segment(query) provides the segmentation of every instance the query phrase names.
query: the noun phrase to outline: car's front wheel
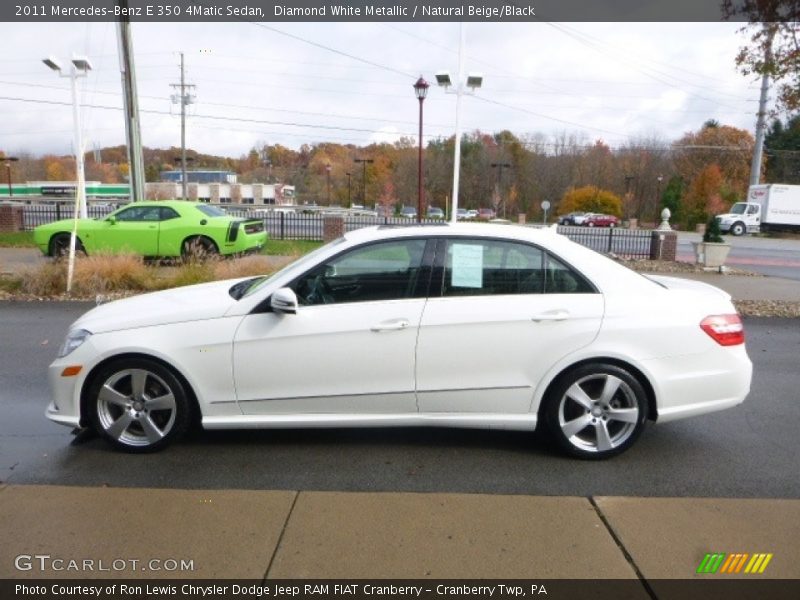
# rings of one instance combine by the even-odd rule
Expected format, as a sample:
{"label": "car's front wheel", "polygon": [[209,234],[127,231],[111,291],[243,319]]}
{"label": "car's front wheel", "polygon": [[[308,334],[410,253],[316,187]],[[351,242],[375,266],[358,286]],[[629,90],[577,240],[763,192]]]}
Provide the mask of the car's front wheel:
{"label": "car's front wheel", "polygon": [[551,390],[545,401],[544,416],[549,430],[559,445],[568,453],[579,458],[592,459],[603,459],[619,454],[631,446],[639,436],[645,424],[648,402],[646,393],[640,382],[629,372],[615,365],[600,363],[589,363],[565,373]]}
{"label": "car's front wheel", "polygon": [[142,358],[130,358],[112,362],[101,369],[93,378],[87,392],[87,405],[89,419],[94,429],[117,449],[135,453],[150,452],[161,449],[185,433],[190,423],[190,406],[184,386],[171,370],[157,362]]}
{"label": "car's front wheel", "polygon": [[739,236],[743,235],[746,231],[746,226],[741,222],[737,222],[732,225],[730,229],[730,233],[735,236]]}

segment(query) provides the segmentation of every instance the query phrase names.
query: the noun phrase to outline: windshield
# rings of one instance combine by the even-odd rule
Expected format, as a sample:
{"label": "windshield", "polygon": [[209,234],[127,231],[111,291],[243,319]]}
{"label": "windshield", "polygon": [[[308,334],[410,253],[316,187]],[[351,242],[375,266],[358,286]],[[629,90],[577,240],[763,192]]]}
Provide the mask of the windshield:
{"label": "windshield", "polygon": [[340,244],[346,240],[342,237],[320,247],[297,260],[290,263],[286,266],[268,277],[258,277],[247,281],[248,284],[245,289],[233,289],[245,283],[244,281],[236,285],[228,292],[237,300],[248,296],[279,278],[288,271],[296,267],[314,261],[316,257],[325,252],[331,247]]}
{"label": "windshield", "polygon": [[731,208],[730,213],[733,214],[744,214],[748,205],[745,203],[735,203]]}
{"label": "windshield", "polygon": [[195,207],[206,215],[210,217],[215,217],[226,216],[226,212],[219,208],[214,206],[204,205],[199,205]]}

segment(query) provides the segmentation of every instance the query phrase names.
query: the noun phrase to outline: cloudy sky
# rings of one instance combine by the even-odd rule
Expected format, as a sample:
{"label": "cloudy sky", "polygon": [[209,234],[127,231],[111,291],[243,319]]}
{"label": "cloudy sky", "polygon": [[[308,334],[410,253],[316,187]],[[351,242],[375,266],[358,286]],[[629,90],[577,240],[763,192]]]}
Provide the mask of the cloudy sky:
{"label": "cloudy sky", "polygon": [[[199,23],[195,24],[137,23],[132,25],[144,145],[161,148],[180,145],[179,109],[170,101],[171,83],[179,82],[179,52],[185,53],[186,81],[195,85],[196,99],[187,122],[187,146],[208,153],[240,157],[256,144],[277,143],[292,147],[326,141],[359,144],[417,136],[418,106],[411,87],[420,73],[431,83],[437,70],[457,71],[459,30],[458,23],[361,24],[357,23]],[[462,98],[463,129],[495,132],[506,128],[519,135],[576,133],[590,143],[598,138],[615,147],[634,137],[658,135],[672,141],[710,118],[753,131],[758,97],[758,83],[735,72],[734,57],[745,38],[732,23],[469,23],[465,25],[465,71],[482,72],[485,86],[473,97]],[[72,153],[72,113],[69,83],[45,67],[40,60],[49,54],[68,61],[73,53],[90,56],[95,68],[80,84],[80,98],[86,105],[82,124],[88,148],[125,143],[116,25],[112,23],[78,24],[0,24],[0,149],[13,153]],[[425,104],[425,137],[446,137],[454,132],[456,97],[432,86]]]}

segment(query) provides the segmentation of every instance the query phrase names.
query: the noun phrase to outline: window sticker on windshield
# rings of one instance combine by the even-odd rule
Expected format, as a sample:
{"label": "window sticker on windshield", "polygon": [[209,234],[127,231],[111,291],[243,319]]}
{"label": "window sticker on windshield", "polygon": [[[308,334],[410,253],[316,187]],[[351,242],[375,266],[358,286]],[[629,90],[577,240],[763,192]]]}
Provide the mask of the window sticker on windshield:
{"label": "window sticker on windshield", "polygon": [[452,259],[451,282],[451,287],[482,288],[483,262],[483,246],[472,244],[452,244]]}

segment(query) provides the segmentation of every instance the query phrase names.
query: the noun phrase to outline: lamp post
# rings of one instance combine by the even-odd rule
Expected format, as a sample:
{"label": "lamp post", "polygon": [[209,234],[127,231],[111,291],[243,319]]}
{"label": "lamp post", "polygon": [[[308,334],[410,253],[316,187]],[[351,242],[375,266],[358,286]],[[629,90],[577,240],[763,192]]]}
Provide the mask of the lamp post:
{"label": "lamp post", "polygon": [[348,180],[348,208],[352,208],[351,189],[351,174],[352,173],[348,172],[346,173]]}
{"label": "lamp post", "polygon": [[491,163],[491,168],[498,168],[497,190],[499,202],[503,207],[503,219],[506,215],[506,205],[501,196],[501,188],[502,172],[504,168],[511,168],[512,164],[505,162],[503,163]]}
{"label": "lamp post", "polygon": [[[663,179],[663,175],[659,174],[657,177],[657,190],[656,201],[655,205],[656,215],[660,214],[659,213],[659,208],[661,200],[661,186]],[[655,220],[657,221],[658,216]]]}
{"label": "lamp post", "polygon": [[478,73],[471,73],[467,75],[466,81],[463,81],[463,53],[465,38],[463,23],[459,23],[459,39],[458,72],[456,85],[451,90],[452,82],[449,72],[440,72],[436,74],[437,85],[445,88],[445,93],[456,93],[455,132],[453,184],[453,190],[451,212],[451,220],[454,224],[457,219],[459,188],[461,146],[460,119],[460,108],[462,95],[471,94],[482,85],[483,76]]}
{"label": "lamp post", "polygon": [[88,218],[86,202],[83,147],[80,124],[80,113],[77,90],[77,78],[86,77],[92,66],[88,58],[74,56],[72,62],[69,73],[63,73],[61,61],[53,57],[43,58],[43,63],[60,76],[70,78],[73,109],[74,138],[76,162],[76,205],[81,218]]}
{"label": "lamp post", "polygon": [[20,159],[17,157],[7,156],[2,158],[2,160],[6,161],[5,166],[6,166],[9,197],[13,197],[13,193],[11,171],[11,162],[16,162]]}
{"label": "lamp post", "polygon": [[372,163],[375,161],[372,159],[362,159],[356,158],[353,163],[360,163],[363,165],[362,186],[362,207],[366,209],[366,167],[368,163]]}
{"label": "lamp post", "polygon": [[330,164],[326,164],[327,188],[327,205],[329,206],[331,205],[330,186],[331,170],[332,168]]}
{"label": "lamp post", "polygon": [[420,223],[422,218],[423,192],[423,103],[426,97],[429,85],[421,75],[413,86],[415,91],[415,95],[419,101],[419,141],[418,164],[418,195],[417,222]]}
{"label": "lamp post", "polygon": [[86,77],[92,66],[88,58],[73,56],[72,65],[68,74],[63,74],[61,62],[52,56],[42,60],[44,64],[53,71],[58,73],[59,77],[70,77],[73,109],[74,138],[76,161],[76,195],[73,216],[73,225],[71,234],[66,287],[67,295],[71,292],[75,258],[78,222],[79,217],[88,218],[86,202],[83,143],[81,137],[80,119],[77,90],[77,78]]}

